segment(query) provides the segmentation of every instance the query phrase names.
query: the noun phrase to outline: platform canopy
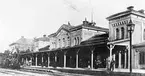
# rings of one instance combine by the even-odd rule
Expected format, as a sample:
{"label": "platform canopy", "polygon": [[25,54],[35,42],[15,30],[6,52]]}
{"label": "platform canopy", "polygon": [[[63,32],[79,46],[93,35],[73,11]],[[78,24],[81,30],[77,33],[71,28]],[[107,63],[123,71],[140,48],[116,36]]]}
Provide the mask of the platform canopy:
{"label": "platform canopy", "polygon": [[132,45],[134,46],[132,47],[138,50],[145,51],[145,42],[143,42],[141,43]]}

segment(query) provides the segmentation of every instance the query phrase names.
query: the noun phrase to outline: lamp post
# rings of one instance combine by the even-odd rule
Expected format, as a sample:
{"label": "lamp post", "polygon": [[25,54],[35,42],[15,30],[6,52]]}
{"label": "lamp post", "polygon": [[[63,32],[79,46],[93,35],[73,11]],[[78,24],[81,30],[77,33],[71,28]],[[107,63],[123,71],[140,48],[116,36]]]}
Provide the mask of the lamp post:
{"label": "lamp post", "polygon": [[134,30],[135,26],[135,23],[134,25],[131,19],[130,19],[129,23],[127,25],[127,31],[129,32],[130,40],[130,75],[132,72],[132,34]]}

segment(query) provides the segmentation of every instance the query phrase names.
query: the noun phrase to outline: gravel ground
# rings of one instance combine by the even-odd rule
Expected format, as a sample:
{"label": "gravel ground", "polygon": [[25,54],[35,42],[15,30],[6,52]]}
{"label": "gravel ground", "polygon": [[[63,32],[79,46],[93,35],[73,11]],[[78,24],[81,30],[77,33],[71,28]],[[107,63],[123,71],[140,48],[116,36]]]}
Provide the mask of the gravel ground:
{"label": "gravel ground", "polygon": [[88,75],[77,74],[67,73],[61,72],[52,70],[47,72],[42,71],[30,70],[20,69],[22,70],[16,70],[8,69],[0,68],[0,76],[90,76]]}

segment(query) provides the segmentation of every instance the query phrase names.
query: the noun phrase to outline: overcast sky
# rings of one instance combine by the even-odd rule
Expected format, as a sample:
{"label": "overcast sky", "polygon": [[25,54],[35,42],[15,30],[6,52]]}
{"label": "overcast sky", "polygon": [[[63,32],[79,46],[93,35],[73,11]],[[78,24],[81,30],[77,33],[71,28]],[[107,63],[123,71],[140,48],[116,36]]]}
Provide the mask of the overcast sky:
{"label": "overcast sky", "polygon": [[145,0],[0,0],[0,46],[0,52],[2,52],[7,49],[8,49],[9,46],[8,45],[17,40],[23,36],[26,38],[29,38],[40,37],[45,34],[48,35],[57,31],[59,27],[63,24],[65,24],[69,21],[71,24],[75,26],[81,24],[82,22],[85,18],[86,17],[88,21],[91,21],[91,12],[93,8],[93,21],[95,21],[97,25],[96,26],[108,27],[108,22],[105,18],[113,14],[126,10],[127,7],[131,5],[133,5],[137,10],[144,9],[145,9]]}

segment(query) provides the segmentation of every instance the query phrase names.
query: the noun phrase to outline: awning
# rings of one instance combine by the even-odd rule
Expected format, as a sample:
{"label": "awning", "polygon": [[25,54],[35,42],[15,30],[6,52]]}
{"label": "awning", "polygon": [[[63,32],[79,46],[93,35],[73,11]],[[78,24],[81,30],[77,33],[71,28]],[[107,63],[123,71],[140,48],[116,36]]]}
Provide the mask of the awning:
{"label": "awning", "polygon": [[141,42],[143,43],[135,44],[134,43],[133,48],[140,48],[145,47],[145,42]]}
{"label": "awning", "polygon": [[139,51],[145,51],[145,42],[144,42],[137,44],[133,45],[133,48]]}

